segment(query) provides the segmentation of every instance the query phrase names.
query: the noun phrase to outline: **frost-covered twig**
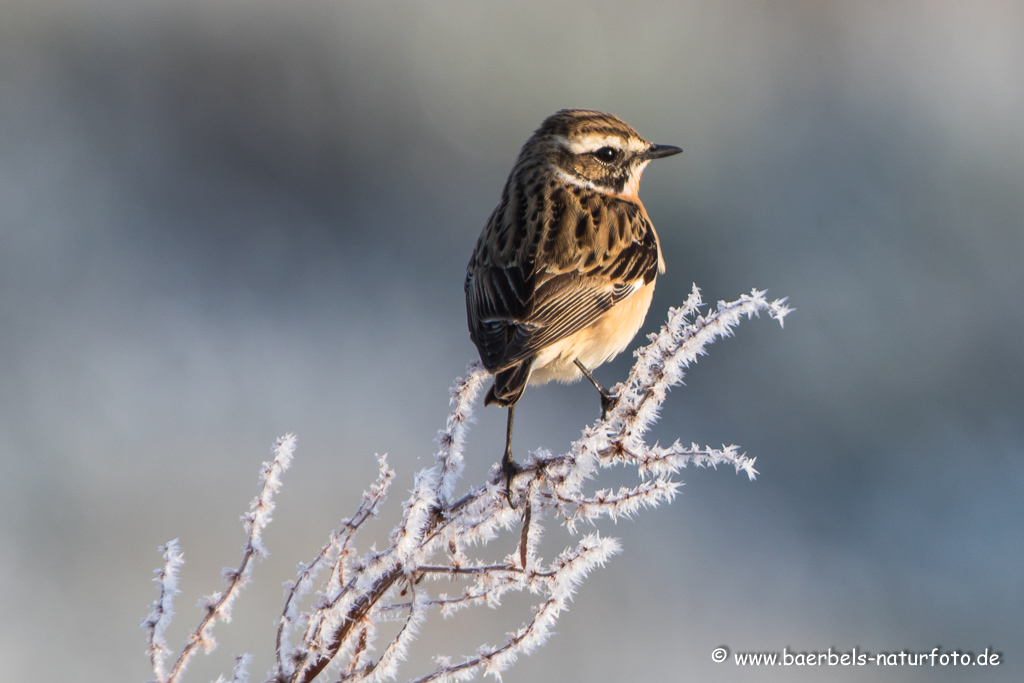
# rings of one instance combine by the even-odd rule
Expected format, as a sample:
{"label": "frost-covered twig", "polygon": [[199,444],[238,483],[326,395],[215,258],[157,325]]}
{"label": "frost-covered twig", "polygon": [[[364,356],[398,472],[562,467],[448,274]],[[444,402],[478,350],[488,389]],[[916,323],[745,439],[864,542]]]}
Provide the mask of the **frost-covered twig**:
{"label": "frost-covered twig", "polygon": [[160,590],[158,599],[153,603],[151,613],[142,623],[142,627],[148,631],[149,645],[148,651],[153,669],[158,681],[162,683],[168,678],[163,664],[167,654],[167,645],[164,635],[173,615],[173,598],[180,593],[177,587],[179,570],[185,560],[178,546],[178,539],[174,539],[159,548],[165,559],[164,567],[154,571],[155,575],[154,581],[159,584]]}
{"label": "frost-covered twig", "polygon": [[[374,681],[395,678],[409,647],[435,607],[446,618],[473,606],[497,607],[510,590],[540,596],[531,619],[508,633],[504,644],[480,646],[469,656],[438,655],[435,668],[415,679],[418,683],[457,681],[471,678],[481,671],[498,677],[522,655],[528,654],[550,637],[553,625],[583,579],[621,549],[618,541],[593,531],[572,542],[550,563],[537,555],[545,517],[553,519],[573,535],[580,524],[593,524],[602,518],[616,519],[671,500],[681,484],[672,478],[690,463],[700,467],[727,464],[755,478],[754,459],[741,454],[736,446],[713,448],[675,443],[670,446],[648,445],[644,439],[671,387],[681,383],[685,371],[714,339],[729,335],[742,318],[766,312],[781,322],[789,310],[782,299],[770,302],[757,290],[702,316],[700,292],[695,287],[683,306],[670,312],[667,323],[635,355],[637,359],[626,381],[612,388],[620,400],[604,419],[596,421],[562,454],[534,450],[512,484],[518,507],[509,507],[500,469],[495,464],[489,481],[456,497],[456,484],[464,466],[465,437],[474,402],[489,375],[476,363],[452,390],[452,412],[438,438],[436,465],[417,474],[401,520],[390,534],[386,549],[356,553],[354,536],[379,509],[395,475],[381,455],[377,479],[353,516],[343,521],[312,561],[300,565],[295,580],[288,585],[276,643],[276,660],[269,680],[275,683],[311,683],[330,668],[336,681]],[[196,644],[212,643],[208,630],[248,577],[250,557],[260,551],[259,532],[268,517],[270,496],[261,494],[246,520],[250,536],[242,566],[229,574],[228,593],[211,598],[207,616],[192,637],[168,678],[162,672],[162,633],[168,620],[180,556],[174,543],[167,545],[160,597],[146,622],[154,670],[159,681],[173,681]],[[640,482],[614,490],[587,488],[601,469],[618,465],[636,468]],[[498,562],[471,558],[470,551],[501,538],[508,531],[508,554]],[[380,623],[400,619],[402,625],[383,644],[377,644]],[[324,568],[330,571],[304,610],[300,606]],[[460,591],[453,596],[433,590],[440,580]],[[293,645],[291,633],[302,633]]]}
{"label": "frost-covered twig", "polygon": [[251,662],[252,656],[247,654],[235,656],[236,663],[233,669],[230,681],[226,680],[223,676],[219,676],[215,683],[248,683],[249,680],[248,667]]}
{"label": "frost-covered twig", "polygon": [[[179,679],[197,648],[201,646],[208,653],[217,646],[211,632],[215,620],[230,621],[233,602],[250,579],[252,568],[251,562],[255,556],[266,556],[266,551],[262,543],[262,531],[271,520],[274,507],[273,496],[280,489],[282,473],[289,467],[295,451],[296,436],[289,434],[275,441],[272,460],[264,463],[260,474],[260,492],[253,500],[247,514],[242,517],[247,539],[243,547],[243,557],[238,568],[225,568],[221,574],[228,583],[227,590],[204,597],[199,604],[206,611],[198,626],[190,635],[172,670],[166,674],[162,667],[163,648],[159,647],[153,661],[154,671],[158,683],[173,683]],[[171,613],[168,599],[167,611],[158,615],[157,625],[151,628],[147,625],[153,621],[153,615],[142,624],[151,631],[151,648],[162,645],[156,639],[169,622]],[[246,667],[248,659],[238,659],[232,680],[247,680]],[[177,554],[175,569],[183,562],[175,540],[167,544],[165,557],[173,552]],[[164,575],[176,576],[176,572],[171,572],[172,560],[168,559]],[[165,577],[161,584],[161,603],[168,584]],[[177,584],[175,577],[170,584],[172,592]],[[166,615],[166,622],[161,625],[158,621]]]}
{"label": "frost-covered twig", "polygon": [[[284,607],[278,628],[276,646],[277,658],[274,671],[274,679],[286,679],[292,670],[291,661],[295,651],[289,641],[290,633],[297,619],[304,625],[307,639],[320,630],[327,616],[332,601],[330,596],[338,593],[345,582],[345,568],[350,561],[351,543],[356,533],[369,518],[376,515],[380,504],[394,478],[394,471],[388,467],[386,455],[378,455],[378,479],[364,495],[361,505],[352,517],[344,520],[313,560],[309,564],[300,565],[296,579],[288,584]],[[299,615],[298,602],[311,588],[320,568],[331,563],[331,574],[326,586],[318,595],[316,612]]]}

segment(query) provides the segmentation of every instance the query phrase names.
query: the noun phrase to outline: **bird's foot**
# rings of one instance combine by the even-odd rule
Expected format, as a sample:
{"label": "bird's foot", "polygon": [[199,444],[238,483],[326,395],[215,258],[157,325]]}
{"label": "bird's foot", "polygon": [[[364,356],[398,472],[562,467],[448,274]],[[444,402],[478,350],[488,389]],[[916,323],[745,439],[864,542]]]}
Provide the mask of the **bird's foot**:
{"label": "bird's foot", "polygon": [[510,507],[515,508],[516,506],[513,496],[512,485],[514,477],[524,470],[507,452],[501,463],[501,468],[506,480],[506,497],[509,503]]}

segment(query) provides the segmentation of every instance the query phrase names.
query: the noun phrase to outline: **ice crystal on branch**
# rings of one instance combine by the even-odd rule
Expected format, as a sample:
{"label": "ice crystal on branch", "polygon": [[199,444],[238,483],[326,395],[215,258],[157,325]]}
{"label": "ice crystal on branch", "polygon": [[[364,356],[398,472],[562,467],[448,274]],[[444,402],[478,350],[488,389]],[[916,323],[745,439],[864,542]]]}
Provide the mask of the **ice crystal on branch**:
{"label": "ice crystal on branch", "polygon": [[[730,335],[741,319],[766,312],[781,323],[790,310],[783,299],[769,302],[757,289],[702,316],[700,292],[695,286],[683,306],[669,311],[668,320],[646,346],[635,352],[636,361],[626,380],[612,388],[620,400],[604,418],[587,427],[566,452],[556,455],[544,449],[533,451],[511,485],[518,506],[510,507],[499,466],[492,467],[490,480],[456,498],[456,483],[464,468],[465,439],[475,402],[489,374],[476,362],[452,390],[451,411],[445,428],[439,432],[435,465],[416,474],[413,490],[384,550],[356,551],[355,536],[382,506],[395,475],[384,456],[378,456],[378,475],[353,516],[343,520],[312,560],[299,566],[295,579],[286,585],[284,608],[278,622],[274,665],[268,680],[275,683],[310,683],[327,672],[338,681],[379,681],[396,678],[410,646],[433,612],[449,618],[475,606],[499,607],[504,596],[513,591],[539,596],[530,619],[507,633],[504,644],[478,646],[473,655],[439,654],[434,658],[435,668],[414,679],[417,683],[467,680],[481,672],[498,677],[521,656],[532,652],[549,638],[556,621],[585,577],[622,549],[618,541],[593,531],[569,542],[558,556],[549,562],[536,555],[547,517],[575,535],[580,524],[592,525],[602,518],[618,519],[671,500],[682,483],[673,478],[689,463],[699,467],[726,465],[755,478],[754,459],[741,454],[736,446],[648,445],[644,439],[671,387],[680,384],[686,370],[715,339]],[[273,461],[264,464],[259,493],[243,520],[247,538],[240,567],[224,571],[229,588],[202,601],[206,613],[169,673],[162,666],[167,649],[162,636],[171,616],[181,556],[175,540],[164,546],[165,568],[156,571],[161,593],[143,627],[147,630],[152,667],[159,683],[176,682],[197,645],[211,650],[214,619],[230,620],[230,606],[251,575],[251,558],[265,554],[261,534],[273,510],[273,496],[294,452],[295,438],[289,435],[276,442]],[[618,465],[637,468],[639,483],[614,490],[588,487],[601,469]],[[506,543],[504,560],[487,562],[474,557],[474,549],[496,541]],[[245,681],[248,658],[238,657],[232,680]],[[379,625],[398,621],[397,632],[381,640]]]}

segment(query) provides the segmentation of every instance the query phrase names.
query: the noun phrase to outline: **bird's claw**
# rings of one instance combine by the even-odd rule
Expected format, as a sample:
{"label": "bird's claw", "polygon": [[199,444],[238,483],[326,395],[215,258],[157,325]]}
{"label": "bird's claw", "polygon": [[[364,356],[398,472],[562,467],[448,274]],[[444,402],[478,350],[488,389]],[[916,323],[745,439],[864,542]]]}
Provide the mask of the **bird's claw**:
{"label": "bird's claw", "polygon": [[601,396],[602,420],[607,419],[608,415],[617,405],[620,398],[618,395],[607,393],[602,393]]}

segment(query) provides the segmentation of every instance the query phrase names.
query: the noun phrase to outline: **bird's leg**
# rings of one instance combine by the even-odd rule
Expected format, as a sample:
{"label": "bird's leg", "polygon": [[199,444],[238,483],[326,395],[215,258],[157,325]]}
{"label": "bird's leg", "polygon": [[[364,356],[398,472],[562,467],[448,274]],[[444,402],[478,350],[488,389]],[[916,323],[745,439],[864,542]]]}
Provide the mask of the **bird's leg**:
{"label": "bird's leg", "polygon": [[577,358],[574,363],[599,392],[601,396],[602,419],[605,419],[610,411],[614,408],[618,401],[619,397],[609,392],[598,382],[589,369],[584,366]]}
{"label": "bird's leg", "polygon": [[510,506],[515,507],[512,496],[512,482],[515,475],[523,470],[515,461],[512,456],[511,449],[511,439],[514,415],[514,404],[510,404],[508,408],[505,451],[501,463],[501,468],[506,478],[506,496],[509,502]]}

